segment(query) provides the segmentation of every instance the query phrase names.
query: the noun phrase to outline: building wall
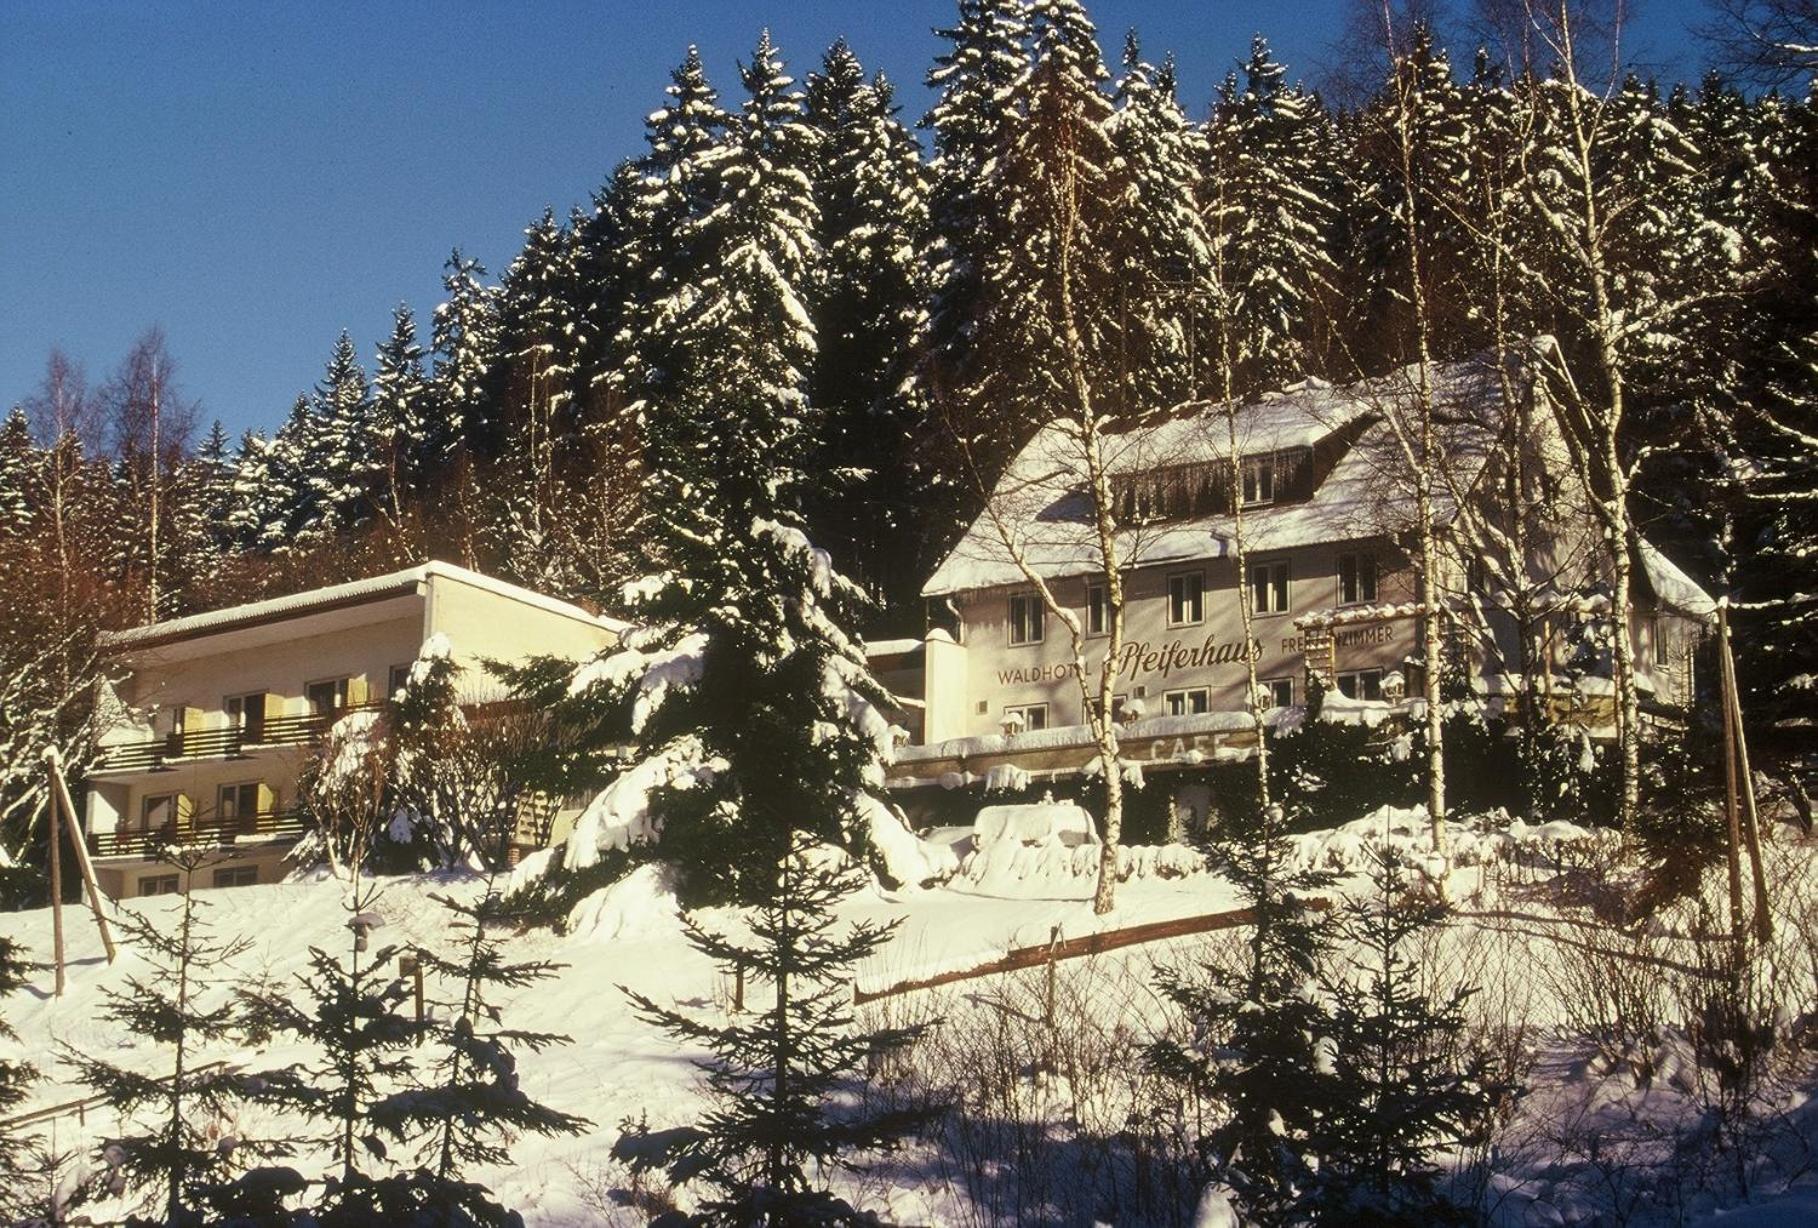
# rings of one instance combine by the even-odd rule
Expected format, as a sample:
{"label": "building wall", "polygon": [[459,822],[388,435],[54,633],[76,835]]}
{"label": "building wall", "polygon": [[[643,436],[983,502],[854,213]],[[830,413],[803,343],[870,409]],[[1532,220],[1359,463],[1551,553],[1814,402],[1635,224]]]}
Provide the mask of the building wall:
{"label": "building wall", "polygon": [[229,727],[224,702],[228,696],[263,691],[273,696],[272,716],[303,716],[309,712],[304,690],[310,682],[341,677],[361,679],[356,691],[371,699],[384,698],[391,667],[415,660],[422,642],[421,608],[414,603],[410,613],[377,622],[315,635],[297,636],[295,624],[276,623],[263,629],[256,644],[206,655],[162,656],[151,650],[117,690],[122,701],[135,711],[136,721],[114,730],[104,742],[128,741],[169,731],[163,717],[153,716],[151,728],[142,723],[145,709],[165,713],[176,704],[193,709],[194,729],[209,730]]}
{"label": "building wall", "polygon": [[557,656],[582,661],[612,643],[615,635],[603,625],[519,601],[443,574],[430,578],[425,633],[446,635],[458,661],[467,667],[474,698],[496,698],[501,688],[496,682],[488,682],[478,664],[481,657],[514,663],[536,656]]}
{"label": "building wall", "polygon": [[[1207,687],[1211,710],[1242,708],[1246,676],[1235,562],[1227,558],[1138,569],[1127,583],[1125,646],[1120,657],[1118,695],[1141,700],[1146,715],[1162,715],[1168,691]],[[1071,646],[1065,627],[1050,615],[1041,644],[1013,645],[1009,642],[1009,599],[1018,589],[997,589],[965,594],[958,599],[966,655],[965,736],[1000,733],[1007,708],[1046,702],[1049,726],[1081,724],[1085,716],[1079,687],[1071,672]],[[1305,658],[1294,620],[1298,615],[1339,606],[1338,560],[1341,554],[1367,554],[1379,564],[1376,604],[1409,602],[1415,598],[1415,576],[1403,556],[1386,545],[1348,544],[1318,546],[1254,556],[1252,564],[1284,560],[1290,565],[1288,609],[1254,616],[1258,679],[1291,679],[1296,703],[1304,699]],[[1416,649],[1414,620],[1403,618],[1349,625],[1339,630],[1338,670],[1370,668],[1395,669]],[[1205,577],[1205,619],[1196,625],[1169,624],[1169,577],[1197,570]],[[1058,581],[1056,591],[1083,619],[1087,580]],[[1092,665],[1103,663],[1106,639],[1094,636],[1088,655]],[[941,703],[932,662],[929,675],[930,706]]]}

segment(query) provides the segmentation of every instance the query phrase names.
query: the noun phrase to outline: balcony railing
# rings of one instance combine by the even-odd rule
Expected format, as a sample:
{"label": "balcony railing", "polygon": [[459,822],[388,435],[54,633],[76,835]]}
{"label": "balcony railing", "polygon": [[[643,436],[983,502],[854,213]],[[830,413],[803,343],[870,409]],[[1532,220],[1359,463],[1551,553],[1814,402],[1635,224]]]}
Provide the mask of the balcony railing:
{"label": "balcony railing", "polygon": [[239,726],[217,729],[173,732],[162,737],[101,747],[96,771],[125,771],[158,770],[173,762],[213,758],[237,758],[251,750],[276,746],[309,745],[318,742],[332,725],[348,712],[381,706],[375,702],[328,713],[266,718]]}
{"label": "balcony railing", "polygon": [[165,847],[232,847],[238,844],[296,840],[313,826],[299,810],[263,813],[236,820],[201,820],[168,825],[153,829],[139,828],[88,834],[90,849],[95,857],[146,857]]}

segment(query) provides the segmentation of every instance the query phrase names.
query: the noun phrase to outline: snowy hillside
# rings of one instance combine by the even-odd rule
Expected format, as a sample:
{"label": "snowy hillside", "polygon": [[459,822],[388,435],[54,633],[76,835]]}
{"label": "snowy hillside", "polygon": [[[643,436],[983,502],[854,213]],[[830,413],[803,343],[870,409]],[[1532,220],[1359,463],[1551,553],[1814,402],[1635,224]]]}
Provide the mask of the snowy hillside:
{"label": "snowy hillside", "polygon": [[[1495,1157],[1453,1156],[1499,1224],[1678,1223],[1722,1210],[1697,1179],[1702,1083],[1684,1032],[1675,1027],[1674,977],[1620,985],[1623,968],[1680,966],[1688,950],[1672,913],[1635,935],[1596,925],[1593,905],[1608,842],[1567,826],[1514,828],[1489,835],[1456,829],[1447,887],[1460,915],[1425,959],[1436,983],[1475,983],[1474,1031],[1526,1070],[1531,1089],[1500,1133]],[[845,1193],[897,1224],[1093,1223],[1085,1201],[1130,1160],[1128,1123],[1157,1109],[1161,1090],[1141,1072],[1140,1049],[1180,1024],[1153,988],[1153,967],[1227,958],[1241,928],[1134,946],[1060,964],[1052,992],[1041,967],[880,998],[866,1009],[893,1020],[945,1018],[898,1069],[877,1070],[867,1096],[964,1092],[967,1111],[881,1163]],[[510,1169],[479,1175],[536,1226],[643,1222],[641,1213],[614,1200],[637,1186],[608,1156],[622,1121],[644,1117],[653,1128],[692,1120],[700,1107],[695,1058],[634,1014],[620,985],[664,1003],[727,1008],[733,988],[684,939],[663,867],[648,865],[576,907],[567,934],[532,929],[509,939],[509,956],[561,961],[562,974],[515,997],[505,1012],[509,1026],[568,1033],[573,1043],[521,1058],[520,1074],[530,1095],[595,1123],[576,1140],[519,1140]],[[892,893],[872,889],[847,902],[850,915],[901,923],[896,938],[857,977],[861,994],[989,963],[1011,950],[1128,926],[1228,912],[1237,904],[1229,885],[1205,872],[1131,877],[1111,918],[1091,914],[1091,880],[1049,870],[1009,882],[997,873],[989,896],[963,874],[940,888]],[[47,968],[7,1005],[24,1055],[48,1072],[24,1111],[76,1100],[85,1094],[57,1059],[62,1046],[155,1073],[158,1057],[147,1044],[96,1020],[101,991],[147,968],[131,949],[109,968],[84,911],[65,911],[71,958],[68,993],[56,1000]],[[292,978],[313,946],[346,946],[345,884],[317,874],[301,882],[206,893],[210,923],[255,940],[238,967],[246,977]],[[1725,1226],[1811,1222],[1812,1182],[1786,1148],[1818,1145],[1809,1049],[1773,1091],[1778,1118],[1750,1177],[1769,1206],[1714,1221]],[[1782,1027],[1793,1038],[1811,1007],[1814,847],[1784,842],[1774,849],[1785,937],[1772,956],[1786,959]],[[448,915],[431,894],[473,898],[483,885],[473,878],[410,876],[384,880],[377,944],[444,944]],[[1418,813],[1384,811],[1297,844],[1306,861],[1355,869],[1369,842],[1387,833],[1416,846],[1425,839]],[[1603,995],[1658,1011],[1658,1043],[1640,1050],[1597,1030]],[[56,1149],[81,1155],[103,1142],[114,1125],[104,1110],[54,1117],[45,1127]],[[1121,1223],[1179,1222],[1159,1184],[1142,1197],[1123,1190]],[[51,949],[50,912],[43,910],[11,916],[7,932],[43,959]],[[307,1056],[292,1049],[200,1053],[260,1070]],[[153,918],[177,907],[171,898],[124,904]],[[221,1129],[252,1136],[277,1124],[249,1118]],[[299,1156],[306,1174],[327,1166]]]}

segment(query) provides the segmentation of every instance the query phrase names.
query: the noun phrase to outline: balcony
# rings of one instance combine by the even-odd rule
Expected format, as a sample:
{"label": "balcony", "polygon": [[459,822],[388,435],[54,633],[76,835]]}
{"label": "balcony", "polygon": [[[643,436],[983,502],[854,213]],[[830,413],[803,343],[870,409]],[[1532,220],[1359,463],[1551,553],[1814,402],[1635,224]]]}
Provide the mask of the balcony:
{"label": "balcony", "polygon": [[251,750],[283,746],[314,745],[338,719],[353,711],[380,707],[379,703],[367,703],[323,713],[267,718],[228,728],[173,732],[160,738],[101,746],[94,772],[159,771],[175,763],[199,760],[242,758]]}
{"label": "balcony", "polygon": [[153,829],[132,829],[88,834],[91,853],[97,858],[138,858],[155,857],[160,849],[169,846],[230,848],[241,844],[294,841],[311,828],[312,824],[300,810],[260,813],[239,820],[182,822]]}

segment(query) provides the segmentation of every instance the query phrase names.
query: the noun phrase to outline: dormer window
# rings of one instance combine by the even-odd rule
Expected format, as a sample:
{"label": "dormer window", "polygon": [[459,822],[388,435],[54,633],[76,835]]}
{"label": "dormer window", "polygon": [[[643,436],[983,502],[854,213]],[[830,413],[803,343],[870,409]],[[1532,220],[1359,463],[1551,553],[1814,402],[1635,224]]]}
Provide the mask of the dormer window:
{"label": "dormer window", "polygon": [[1243,504],[1248,507],[1273,503],[1276,497],[1276,469],[1274,457],[1246,459],[1243,464]]}

